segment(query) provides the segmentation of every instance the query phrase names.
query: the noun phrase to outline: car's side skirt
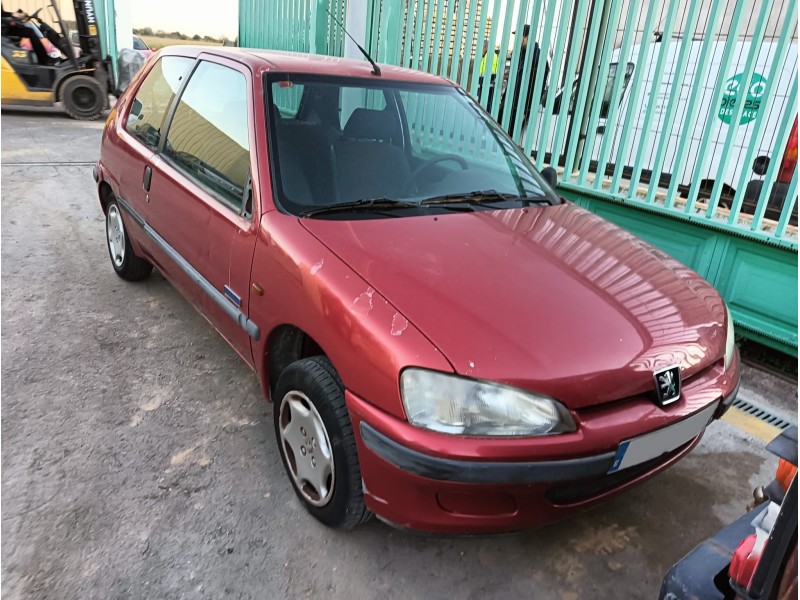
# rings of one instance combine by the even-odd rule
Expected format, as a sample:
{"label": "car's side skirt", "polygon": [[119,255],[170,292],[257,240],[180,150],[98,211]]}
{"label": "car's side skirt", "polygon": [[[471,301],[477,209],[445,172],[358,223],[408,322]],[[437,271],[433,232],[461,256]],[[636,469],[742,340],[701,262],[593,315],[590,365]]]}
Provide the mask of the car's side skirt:
{"label": "car's side skirt", "polygon": [[260,328],[240,310],[234,306],[226,295],[218,290],[206,279],[156,231],[142,218],[129,203],[122,198],[116,197],[120,207],[134,219],[153,240],[174,262],[194,282],[231,318],[253,339],[257,341],[260,337]]}

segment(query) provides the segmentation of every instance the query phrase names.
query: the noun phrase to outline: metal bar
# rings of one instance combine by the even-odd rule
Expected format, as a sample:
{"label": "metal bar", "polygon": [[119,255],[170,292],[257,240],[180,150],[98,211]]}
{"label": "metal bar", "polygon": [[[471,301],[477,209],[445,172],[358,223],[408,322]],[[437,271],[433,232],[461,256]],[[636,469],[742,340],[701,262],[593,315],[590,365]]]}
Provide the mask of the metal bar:
{"label": "metal bar", "polygon": [[[720,105],[724,87],[734,53],[736,49],[740,29],[743,22],[742,13],[746,3],[745,0],[738,0],[734,11],[732,24],[724,47],[722,59],[719,68],[717,78],[708,112],[702,132],[698,154],[698,159],[693,170],[689,194],[684,210],[688,213],[693,211],[699,195],[699,181],[695,181],[695,174],[701,177],[705,170],[708,162],[709,146],[712,136],[712,129],[716,124],[712,108]],[[670,181],[670,187],[674,189],[678,186],[679,180]],[[678,154],[679,163],[683,163],[684,159]],[[674,172],[681,173],[681,168]]]}
{"label": "metal bar", "polygon": [[536,6],[532,4],[533,8],[533,16],[524,61],[520,87],[517,100],[512,109],[515,115],[514,127],[512,133],[512,139],[517,140],[520,145],[523,145],[522,132],[523,126],[525,119],[524,110],[526,103],[528,91],[530,84],[530,75],[532,68],[534,46],[531,41],[535,44],[537,40],[541,10],[536,10]]}
{"label": "metal bar", "polygon": [[[780,124],[775,142],[775,147],[780,153],[786,147],[794,121],[797,117],[798,74],[795,70],[789,95]],[[751,227],[752,231],[759,230],[772,188],[776,181],[781,162],[778,158],[780,154],[771,160],[766,174],[764,178],[757,206],[754,213]]]}
{"label": "metal bar", "polygon": [[445,27],[445,21],[442,15],[444,11],[447,0],[436,0],[436,11],[435,24],[433,28],[433,38],[431,41],[431,63],[428,72],[439,74],[440,72],[442,60],[442,46],[440,41],[442,38],[442,27]]}
{"label": "metal bar", "polygon": [[[493,95],[496,90],[499,94],[498,72],[494,70],[495,52],[495,41],[497,30],[497,22],[500,16],[501,2],[493,2],[494,8],[488,38],[488,44],[485,63],[485,68],[483,76],[483,85],[479,101],[481,105],[487,108],[487,112],[490,112],[491,107],[488,102],[490,91]],[[498,58],[498,70],[499,68],[499,56]]]}
{"label": "metal bar", "polygon": [[424,23],[424,12],[426,8],[426,0],[417,0],[417,11],[414,26],[414,41],[412,47],[412,53],[410,67],[414,69],[418,69],[420,65],[422,39],[422,31]]}
{"label": "metal bar", "polygon": [[[708,76],[709,65],[716,44],[715,37],[717,27],[724,11],[722,7],[723,0],[713,0],[709,15],[709,24],[707,29],[704,33],[704,37],[692,84],[689,100],[684,112],[685,116],[679,139],[674,162],[672,166],[670,182],[667,195],[668,207],[673,205],[677,187],[680,183],[681,175],[691,142],[691,131],[695,124],[699,101],[704,87],[704,83]],[[738,27],[738,22],[733,24]],[[737,0],[741,3],[745,0]]]}
{"label": "metal bar", "polygon": [[412,16],[415,14],[412,9],[414,8],[414,0],[406,0],[405,5],[404,17],[405,19],[405,35],[402,50],[400,54],[399,66],[407,66],[409,62],[411,50],[411,46],[413,37]]}
{"label": "metal bar", "polygon": [[[646,69],[645,65],[649,62],[648,57],[653,34],[653,28],[655,17],[662,3],[658,0],[650,0],[648,11],[643,29],[643,34],[638,54],[634,68],[634,75],[631,83],[630,98],[625,116],[626,122],[616,155],[615,166],[610,188],[611,194],[617,194],[630,147],[635,129],[635,120],[639,115],[635,113],[638,109]],[[645,120],[639,137],[644,137],[649,121]],[[671,2],[670,5],[677,5],[677,2]]]}
{"label": "metal bar", "polygon": [[[458,10],[455,23],[457,28],[457,32],[453,40],[453,54],[449,72],[449,79],[454,82],[457,81],[459,72],[459,64],[463,65],[461,70],[465,70],[463,63],[466,59],[468,49],[466,45],[467,36],[463,35],[463,25],[467,1],[465,0],[457,0]],[[463,46],[463,50],[459,49]]]}
{"label": "metal bar", "polygon": [[798,170],[796,166],[793,174],[787,193],[781,216],[774,235],[775,238],[782,238],[784,235],[790,219],[791,214],[794,210],[797,200]]}
{"label": "metal bar", "polygon": [[[692,0],[684,27],[683,36],[677,62],[674,66],[672,83],[668,89],[669,99],[666,111],[662,120],[658,147],[651,171],[651,176],[647,194],[647,202],[651,203],[654,197],[658,186],[667,148],[669,144],[671,132],[677,107],[681,94],[682,81],[686,73],[687,64],[692,45],[694,32],[697,24],[699,8],[702,0]],[[673,196],[667,196],[665,204],[667,208],[671,207],[674,201]],[[691,120],[688,112],[684,111],[687,122]]]}
{"label": "metal bar", "polygon": [[[550,33],[552,30],[555,14],[556,2],[551,0],[547,6],[541,45],[533,89],[533,94],[525,139],[524,149],[526,156],[530,156],[535,136],[538,140],[538,127],[541,110],[541,98],[544,85],[544,74],[549,56],[551,37]],[[532,56],[534,48],[530,48]]]}
{"label": "metal bar", "polygon": [[[767,89],[762,97],[760,106],[766,112],[772,104],[778,88],[779,75],[781,66],[787,58],[787,50],[793,39],[793,35],[797,24],[796,20],[788,16],[784,21],[780,36],[774,50],[771,62],[771,66],[767,78]],[[750,168],[758,150],[759,142],[764,134],[768,119],[764,118],[755,119],[754,128],[751,135],[751,140],[742,163],[742,169],[735,187],[736,192],[727,223],[733,225],[737,223],[740,209],[743,202],[748,178],[750,177]],[[766,5],[769,0],[764,0]],[[793,11],[788,11],[790,15]]]}
{"label": "metal bar", "polygon": [[[599,64],[599,71],[597,75],[597,85],[594,90],[594,97],[585,138],[583,152],[581,158],[581,167],[579,172],[578,183],[581,185],[585,184],[595,142],[587,143],[595,137],[599,121],[602,104],[602,95],[607,84],[610,65],[613,52],[613,41],[616,31],[613,26],[607,26],[603,45],[603,49]],[[618,23],[622,2],[612,2],[611,12],[607,23]],[[597,171],[594,176],[601,179],[604,173]],[[619,63],[616,68],[619,72]]]}
{"label": "metal bar", "polygon": [[[538,137],[536,165],[539,170],[543,168],[546,148],[550,146],[551,164],[557,164],[557,154],[554,159],[555,146],[559,143],[555,140],[550,144],[549,136],[552,123],[552,113],[556,95],[558,91],[556,85],[548,85],[548,89],[542,121],[541,131]],[[573,3],[562,1],[558,24],[558,33],[556,39],[554,59],[550,74],[550,81],[558,81],[564,57],[564,53],[558,50],[564,47],[569,29],[570,14]]]}
{"label": "metal bar", "polygon": [[476,93],[478,86],[478,80],[480,65],[487,18],[489,12],[486,6],[482,4],[478,28],[475,34],[477,38],[475,42],[475,53],[473,61],[471,77],[468,92],[474,99],[477,95]]}
{"label": "metal bar", "polygon": [[[566,150],[566,140],[562,140],[564,136],[572,102],[574,82],[576,77],[579,51],[568,53],[563,86],[561,92],[561,102],[557,120],[552,153],[558,146],[560,154],[556,158],[556,164],[563,150]],[[578,25],[583,23],[587,16],[588,0],[579,0],[573,19],[572,37],[570,43],[570,47],[580,49],[580,41],[582,30]],[[567,178],[566,163],[562,178]]]}
{"label": "metal bar", "polygon": [[[470,6],[465,41],[463,62],[459,78],[459,84],[463,89],[467,90],[472,70],[470,66],[470,60],[474,64],[477,59],[477,47],[475,23],[477,15],[477,9],[472,0],[464,0],[465,2],[469,1]],[[472,49],[475,45],[475,55]]]}
{"label": "metal bar", "polygon": [[[585,110],[589,85],[586,78],[594,61],[599,33],[601,19],[595,18],[594,9],[590,15],[590,26],[584,50],[584,60],[578,87],[578,92],[570,130],[570,137],[564,170],[564,179],[568,180],[572,175],[574,163],[580,139],[582,125],[581,116]],[[594,0],[602,2],[606,0]],[[597,3],[593,6],[597,9]]]}
{"label": "metal bar", "polygon": [[[442,20],[442,14],[446,0],[436,0],[436,11],[432,28],[431,49],[429,61],[430,61],[424,70],[431,73],[437,72],[438,68],[438,62],[441,62],[441,53],[440,38],[441,28],[444,24]],[[426,58],[429,56],[426,53]]]}
{"label": "metal bar", "polygon": [[[710,221],[703,216],[694,214],[686,214],[682,212],[677,212],[673,209],[668,209],[661,205],[654,204],[643,208],[648,211],[669,216],[679,220],[697,224],[704,227],[718,231],[731,232],[730,228],[716,221]],[[797,251],[797,240],[782,238],[776,239],[772,232],[768,233],[761,231],[747,231],[747,238],[768,243],[769,245]],[[585,186],[580,186],[572,182],[559,182],[559,188],[579,194],[587,195],[587,190]],[[592,191],[589,193],[595,197],[599,196],[608,200],[608,194]],[[619,198],[612,202],[616,203],[623,203],[624,199]],[[744,233],[741,229],[738,233]]]}
{"label": "metal bar", "polygon": [[[631,7],[623,34],[623,41],[617,58],[617,68],[608,111],[605,122],[605,128],[597,163],[594,189],[600,189],[605,178],[605,173],[612,145],[616,139],[617,131],[617,118],[622,100],[623,86],[627,73],[627,67],[631,51],[631,46],[633,41],[635,26],[638,22],[640,10]],[[617,148],[616,160],[617,164],[624,164],[625,157],[619,153],[619,148]],[[627,132],[632,128],[628,122],[623,128]]]}
{"label": "metal bar", "polygon": [[508,83],[506,88],[501,127],[507,131],[510,123],[511,111],[511,106],[514,100],[514,96],[517,91],[517,76],[521,55],[521,47],[524,27],[528,9],[528,0],[520,0],[519,10],[517,11],[516,28],[516,32],[512,52]]}
{"label": "metal bar", "polygon": [[[498,71],[495,86],[495,91],[490,112],[497,119],[499,116],[500,102],[503,95],[503,83],[505,79],[505,75],[507,52],[508,45],[513,17],[514,2],[507,2],[500,44],[500,54],[498,62]],[[520,30],[520,38],[522,32]]]}
{"label": "metal bar", "polygon": [[435,8],[434,2],[437,4],[443,0],[427,0],[427,5],[423,44],[422,66],[420,70],[428,71],[430,56],[430,46],[432,42],[431,38]]}
{"label": "metal bar", "polygon": [[[439,66],[436,73],[441,76],[447,76],[449,66],[454,62],[455,50],[455,43],[453,43],[453,49],[452,53],[450,47],[453,40],[453,25],[458,22],[454,21],[458,2],[453,0],[448,0],[447,7],[443,24],[444,30],[444,38],[440,56]],[[450,65],[447,63],[450,59]]]}
{"label": "metal bar", "polygon": [[[728,126],[728,131],[722,151],[706,213],[707,218],[712,218],[719,202],[721,195],[725,170],[729,162],[729,156],[732,150],[736,134],[739,128],[741,119],[752,82],[752,77],[755,70],[756,62],[762,48],[762,43],[771,6],[771,1],[763,0],[758,19],[750,41],[750,49],[739,87],[741,100],[734,108],[733,117]],[[753,147],[757,145],[755,138],[751,138],[750,146]],[[745,173],[750,165],[744,164],[740,167]],[[720,70],[720,80],[724,79],[725,73]],[[715,115],[709,114],[709,120],[713,119]],[[718,105],[713,103],[712,108]]]}

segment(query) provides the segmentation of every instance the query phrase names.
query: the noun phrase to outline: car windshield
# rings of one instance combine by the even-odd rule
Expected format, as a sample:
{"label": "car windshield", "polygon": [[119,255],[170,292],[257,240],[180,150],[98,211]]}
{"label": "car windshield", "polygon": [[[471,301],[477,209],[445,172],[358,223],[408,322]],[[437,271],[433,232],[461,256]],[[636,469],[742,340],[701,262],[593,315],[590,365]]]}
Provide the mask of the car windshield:
{"label": "car windshield", "polygon": [[520,150],[471,98],[453,86],[331,76],[272,74],[266,78],[270,129],[270,147],[275,195],[280,208],[290,214],[341,219],[364,218],[363,214],[404,216],[449,210],[468,211],[560,203],[558,198]]}

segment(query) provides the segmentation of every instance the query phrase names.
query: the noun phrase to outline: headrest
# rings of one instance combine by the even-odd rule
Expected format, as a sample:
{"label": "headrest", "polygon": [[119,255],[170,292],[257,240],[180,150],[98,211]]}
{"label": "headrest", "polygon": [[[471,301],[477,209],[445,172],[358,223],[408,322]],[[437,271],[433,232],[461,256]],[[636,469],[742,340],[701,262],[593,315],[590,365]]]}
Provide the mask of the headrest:
{"label": "headrest", "polygon": [[363,108],[358,108],[353,111],[343,131],[344,135],[349,138],[376,140],[385,140],[394,136],[397,131],[396,121],[388,110],[374,110]]}

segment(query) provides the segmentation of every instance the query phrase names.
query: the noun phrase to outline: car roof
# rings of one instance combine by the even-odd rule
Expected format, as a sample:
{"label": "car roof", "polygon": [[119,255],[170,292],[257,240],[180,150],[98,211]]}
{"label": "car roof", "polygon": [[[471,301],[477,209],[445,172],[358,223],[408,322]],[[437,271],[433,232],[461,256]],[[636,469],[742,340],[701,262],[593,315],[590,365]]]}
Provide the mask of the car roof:
{"label": "car roof", "polygon": [[[195,57],[201,54],[209,54],[242,62],[254,68],[259,67],[275,72],[286,73],[334,75],[344,77],[376,78],[367,59],[353,59],[295,52],[216,46],[185,46],[175,45],[166,47],[160,51],[161,55],[178,55]],[[442,77],[414,70],[391,65],[380,64],[382,80],[414,82],[453,86],[456,85]]]}

